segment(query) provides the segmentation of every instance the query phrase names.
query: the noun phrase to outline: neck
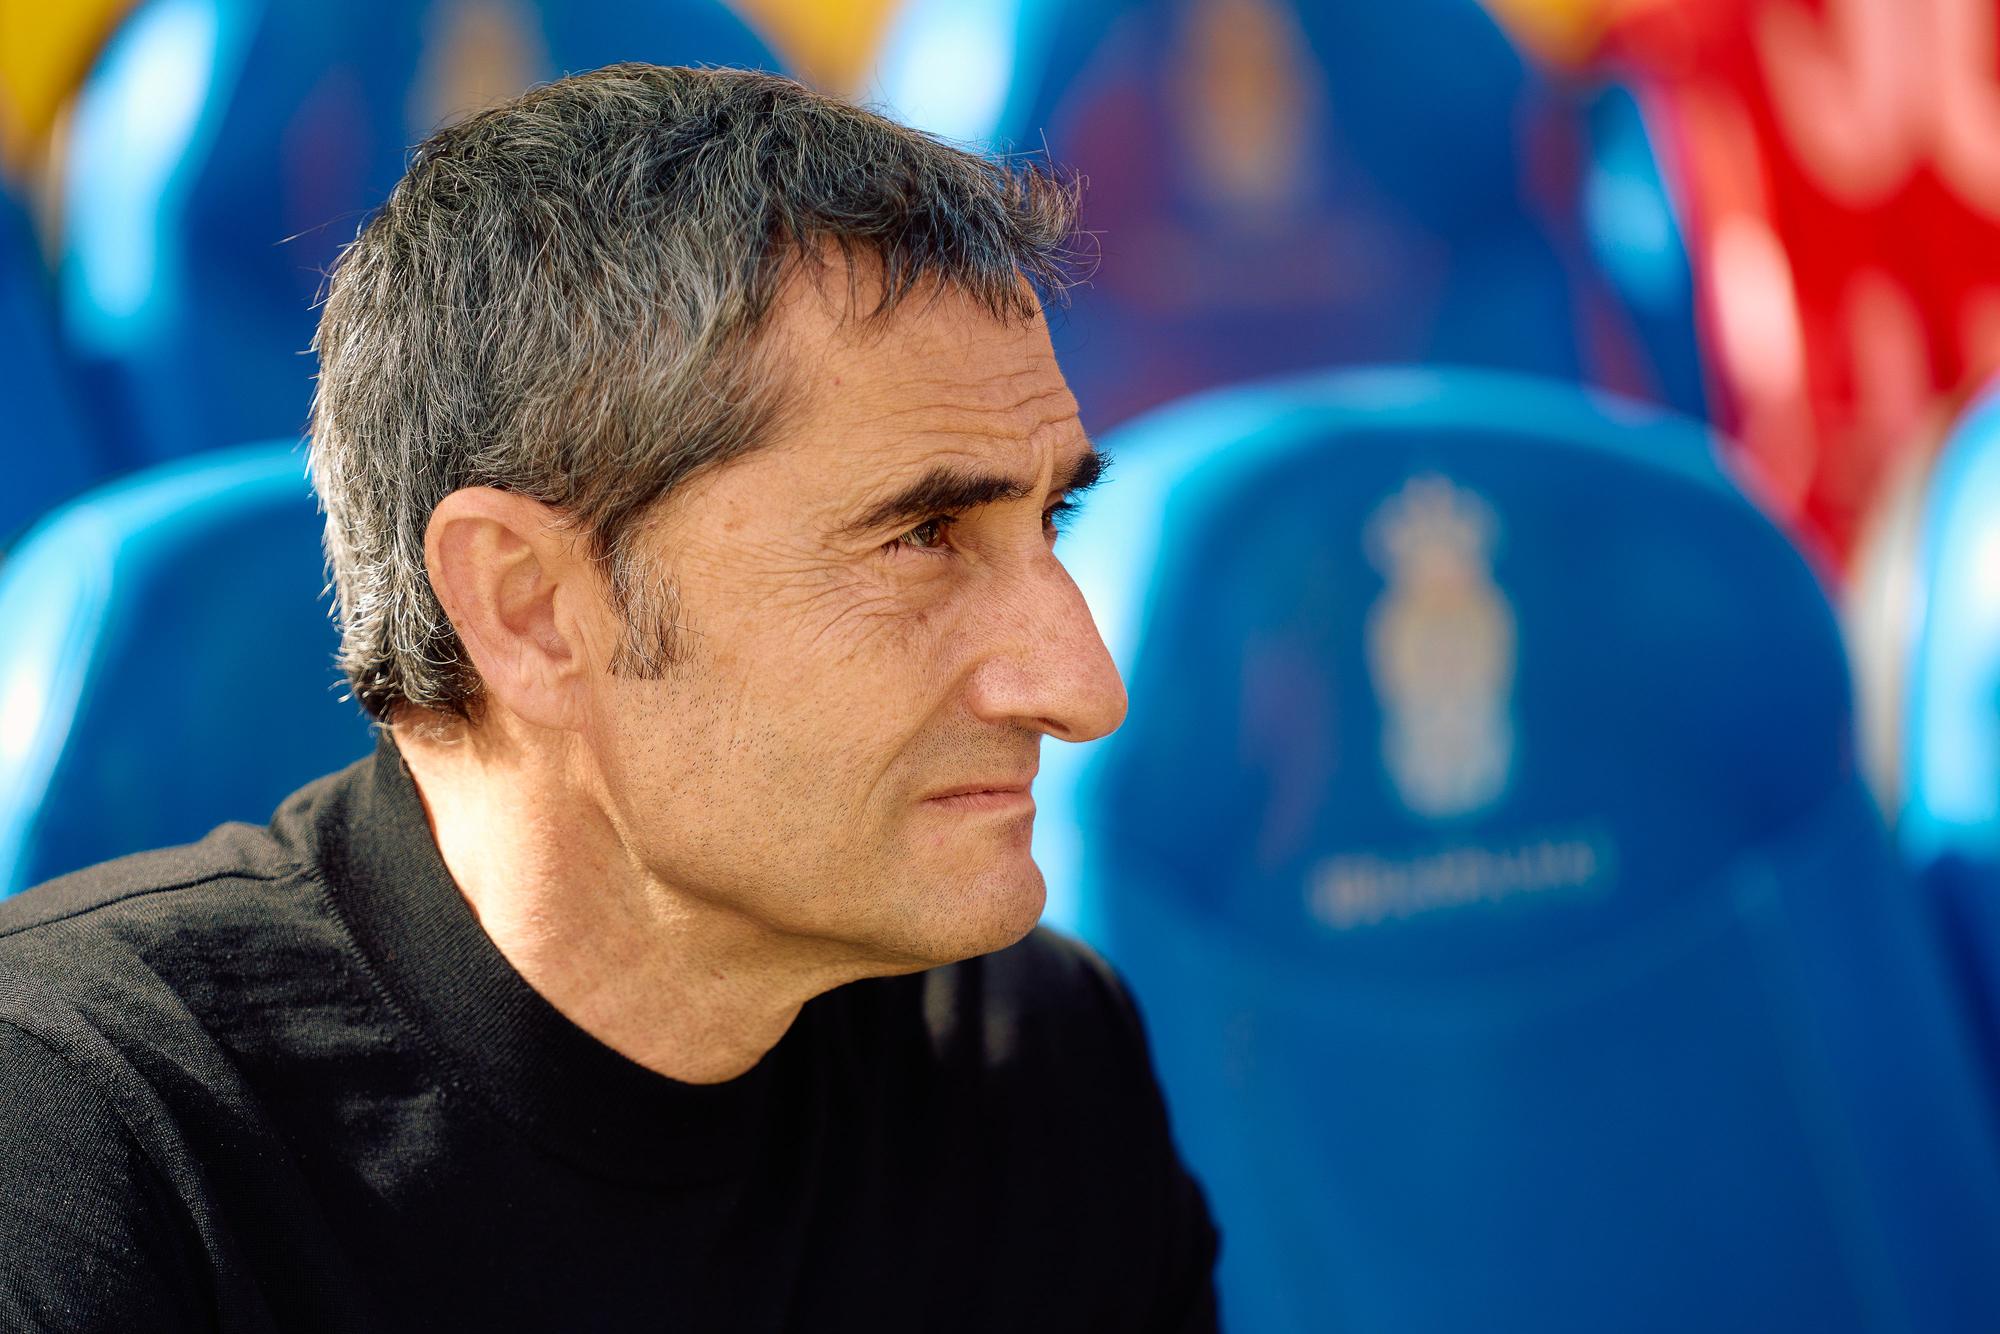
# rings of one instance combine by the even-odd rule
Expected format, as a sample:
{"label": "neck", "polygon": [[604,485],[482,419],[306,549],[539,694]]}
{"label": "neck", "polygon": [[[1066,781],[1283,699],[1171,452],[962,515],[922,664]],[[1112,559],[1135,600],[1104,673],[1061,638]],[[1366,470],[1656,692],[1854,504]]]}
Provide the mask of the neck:
{"label": "neck", "polygon": [[771,930],[739,911],[678,889],[645,870],[625,847],[593,776],[571,746],[497,732],[490,723],[439,739],[424,728],[397,724],[395,738],[416,782],[441,859],[489,937],[521,976],[564,1015],[604,1044],[657,1073],[690,1083],[714,1083],[741,1076],[783,1037],[807,999],[862,974],[798,939]]}

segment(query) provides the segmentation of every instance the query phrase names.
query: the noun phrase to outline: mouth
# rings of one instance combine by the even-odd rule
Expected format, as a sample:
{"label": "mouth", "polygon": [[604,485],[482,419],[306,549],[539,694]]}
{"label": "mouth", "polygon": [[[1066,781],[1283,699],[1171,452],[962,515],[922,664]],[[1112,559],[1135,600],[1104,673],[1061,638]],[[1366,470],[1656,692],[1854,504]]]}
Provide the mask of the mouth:
{"label": "mouth", "polygon": [[961,785],[930,796],[923,801],[924,806],[947,810],[970,811],[1000,810],[1015,811],[1034,808],[1030,792],[1030,779],[1009,781],[988,781]]}

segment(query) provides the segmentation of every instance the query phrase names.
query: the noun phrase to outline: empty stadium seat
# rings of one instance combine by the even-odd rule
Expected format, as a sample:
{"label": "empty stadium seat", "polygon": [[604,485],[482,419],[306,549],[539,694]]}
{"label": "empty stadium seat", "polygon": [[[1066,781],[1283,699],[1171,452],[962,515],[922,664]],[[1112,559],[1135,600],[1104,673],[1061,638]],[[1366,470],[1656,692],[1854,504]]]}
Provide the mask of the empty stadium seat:
{"label": "empty stadium seat", "polygon": [[1948,851],[2000,862],[2000,397],[1990,393],[1970,409],[1954,431],[1932,473],[1921,522],[1916,583],[1926,591],[1911,647],[1905,739],[1905,793],[1898,834],[1919,865]]}
{"label": "empty stadium seat", "polygon": [[1064,537],[1066,559],[1127,672],[1132,711],[1124,730],[1050,772],[1049,814],[1082,791],[1078,923],[1128,975],[1147,1017],[1177,1130],[1222,1222],[1225,1310],[1235,1331],[1975,1330],[2000,1322],[2000,1162],[1993,1109],[1936,938],[1854,768],[1848,681],[1834,618],[1807,563],[1720,472],[1702,430],[1615,400],[1503,376],[1407,371],[1318,376],[1210,395],[1155,413],[1105,441],[1123,460],[1101,508]]}
{"label": "empty stadium seat", "polygon": [[623,60],[773,66],[768,48],[716,0],[659,0],[609,7],[509,0],[354,0],[144,0],[113,40],[77,99],[65,162],[63,306],[70,337],[121,400],[133,462],[163,459],[221,443],[297,433],[309,410],[316,300],[333,259],[402,175],[408,148],[445,122],[560,74]]}
{"label": "empty stadium seat", "polygon": [[1572,98],[1527,64],[1477,0],[1299,3],[1288,0],[1085,0],[911,0],[889,32],[876,91],[895,114],[949,136],[1047,155],[1087,177],[1083,217],[1102,255],[1087,289],[1053,325],[1057,348],[1091,427],[1101,429],[1175,396],[1248,377],[1328,365],[1393,361],[1478,364],[1600,383],[1699,414],[1703,399],[1687,268],[1646,136],[1630,97]]}
{"label": "empty stadium seat", "polygon": [[101,477],[104,462],[77,396],[71,369],[56,334],[47,273],[23,209],[0,187],[0,454],[8,468],[5,484],[0,486],[0,549],[13,539],[39,514]]}
{"label": "empty stadium seat", "polygon": [[372,743],[357,706],[345,700],[334,658],[337,641],[320,594],[325,582],[319,520],[296,445],[218,451],[133,476],[67,504],[30,532],[0,573],[0,793],[0,896],[104,858],[193,839],[227,819],[263,822],[291,789],[366,754]]}
{"label": "empty stadium seat", "polygon": [[1914,586],[1921,591],[1907,649],[1902,767],[1904,797],[1897,832],[1905,854],[1943,914],[1969,995],[1978,1009],[1991,1062],[2000,1069],[2000,395],[1989,390],[1957,424],[1932,473],[1920,518]]}

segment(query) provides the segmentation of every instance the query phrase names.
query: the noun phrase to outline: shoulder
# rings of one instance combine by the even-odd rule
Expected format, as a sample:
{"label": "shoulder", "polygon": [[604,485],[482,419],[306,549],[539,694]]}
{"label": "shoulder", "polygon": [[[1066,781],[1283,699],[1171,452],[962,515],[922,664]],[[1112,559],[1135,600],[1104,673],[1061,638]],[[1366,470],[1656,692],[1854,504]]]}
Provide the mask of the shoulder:
{"label": "shoulder", "polygon": [[342,799],[361,763],[322,778],[289,795],[265,827],[237,822],[221,824],[197,842],[115,858],[47,881],[12,897],[0,898],[0,972],[8,950],[21,950],[65,923],[79,921],[137,923],[172,912],[194,910],[207,899],[263,884],[294,884],[315,879],[317,821],[346,814]]}
{"label": "shoulder", "polygon": [[265,828],[230,823],[219,827],[197,843],[127,856],[67,874],[0,901],[0,974],[37,970],[37,965],[109,948],[144,950],[151,942],[183,935],[216,917],[221,908],[252,894],[268,902],[267,887],[293,885],[310,878],[295,850]]}
{"label": "shoulder", "polygon": [[230,878],[273,879],[297,872],[297,859],[265,829],[243,824],[225,824],[196,843],[122,857],[67,874],[0,901],[0,939],[123,903]]}
{"label": "shoulder", "polygon": [[314,872],[268,829],[226,824],[195,844],[125,857],[64,876],[0,902],[0,1021],[47,1038],[66,1034],[62,1047],[72,1055],[101,1043],[121,1058],[113,1064],[122,1080],[137,1073],[150,1079],[216,1063],[214,1024],[259,1023],[258,997],[275,994],[274,974],[318,975],[342,946]]}
{"label": "shoulder", "polygon": [[189,1328],[204,1304],[194,1230],[160,1171],[141,1146],[111,1095],[50,1035],[30,1031],[0,1015],[0,1321],[7,1329]]}
{"label": "shoulder", "polygon": [[[32,1030],[21,1017],[0,1013],[0,1131],[0,1197],[13,1206],[14,1214],[0,1215],[11,1223],[23,1213],[36,1216],[54,1212],[69,1188],[109,1180],[139,1178],[147,1173],[144,1156],[115,1107],[114,1101],[64,1048],[65,1038],[39,1029],[62,1026],[37,1023]],[[7,1241],[18,1245],[22,1239],[8,1233]]]}
{"label": "shoulder", "polygon": [[12,1029],[0,1077],[13,1089],[43,1077],[35,1044],[84,1073],[86,1085],[118,1096],[145,1089],[166,1073],[215,1064],[214,1038],[205,1025],[205,1010],[227,1004],[242,991],[231,985],[272,935],[295,935],[294,923],[311,912],[302,869],[286,857],[264,829],[227,824],[195,844],[120,858],[52,880],[0,903],[0,1034]]}

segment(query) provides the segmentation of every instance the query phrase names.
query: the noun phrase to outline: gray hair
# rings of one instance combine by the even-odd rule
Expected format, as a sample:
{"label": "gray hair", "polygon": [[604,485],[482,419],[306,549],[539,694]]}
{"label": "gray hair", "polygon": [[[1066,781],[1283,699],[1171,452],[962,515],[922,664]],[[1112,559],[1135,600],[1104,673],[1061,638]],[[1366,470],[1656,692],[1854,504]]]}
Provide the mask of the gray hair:
{"label": "gray hair", "polygon": [[880,298],[861,318],[879,318],[920,287],[946,285],[974,296],[998,318],[1031,318],[1041,297],[1062,291],[1076,219],[1076,189],[1038,164],[981,157],[768,73],[623,64],[557,81],[439,132],[417,148],[406,175],[337,263],[314,345],[321,361],[311,420],[310,471],[327,516],[326,549],[338,597],[342,666],[365,709],[385,721],[404,703],[471,720],[482,686],[428,580],[424,534],[435,505],[454,489],[480,485],[525,494],[558,510],[600,560],[629,631],[612,670],[656,676],[677,657],[672,583],[633,559],[634,539],[649,508],[679,484],[762,443],[798,389],[759,337],[789,267],[834,244],[852,266],[863,253],[880,261]]}

